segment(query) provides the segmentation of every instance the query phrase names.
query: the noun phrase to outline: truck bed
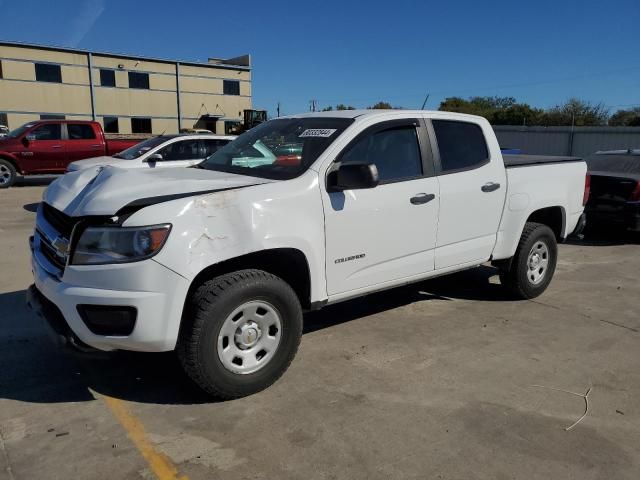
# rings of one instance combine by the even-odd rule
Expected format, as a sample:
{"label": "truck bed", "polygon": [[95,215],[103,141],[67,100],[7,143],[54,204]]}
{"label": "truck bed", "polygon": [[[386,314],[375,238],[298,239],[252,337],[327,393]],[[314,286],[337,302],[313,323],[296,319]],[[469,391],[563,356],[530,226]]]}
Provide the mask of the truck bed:
{"label": "truck bed", "polygon": [[520,167],[543,164],[549,164],[571,162],[579,162],[584,161],[581,157],[559,156],[532,155],[516,154],[505,154],[503,157],[504,163],[506,168],[516,167]]}

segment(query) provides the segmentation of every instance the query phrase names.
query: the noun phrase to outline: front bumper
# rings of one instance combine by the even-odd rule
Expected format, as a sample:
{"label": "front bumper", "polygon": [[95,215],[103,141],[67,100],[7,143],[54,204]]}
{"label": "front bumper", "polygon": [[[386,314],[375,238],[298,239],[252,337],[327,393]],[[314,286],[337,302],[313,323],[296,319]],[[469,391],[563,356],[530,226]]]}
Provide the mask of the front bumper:
{"label": "front bumper", "polygon": [[[182,312],[189,285],[188,280],[151,259],[133,263],[89,266],[67,266],[61,279],[48,272],[41,256],[34,252],[32,243],[32,267],[34,278],[34,289],[30,289],[30,304],[44,313],[51,325],[50,318],[57,318],[53,323],[58,325],[58,329],[54,328],[58,337],[63,337],[66,343],[85,344],[96,349],[107,351],[116,349],[153,352],[174,350],[177,340]],[[120,306],[136,308],[137,314],[136,322],[132,332],[126,336],[97,335],[91,332],[78,311],[78,305]],[[46,301],[42,301],[40,294]]]}

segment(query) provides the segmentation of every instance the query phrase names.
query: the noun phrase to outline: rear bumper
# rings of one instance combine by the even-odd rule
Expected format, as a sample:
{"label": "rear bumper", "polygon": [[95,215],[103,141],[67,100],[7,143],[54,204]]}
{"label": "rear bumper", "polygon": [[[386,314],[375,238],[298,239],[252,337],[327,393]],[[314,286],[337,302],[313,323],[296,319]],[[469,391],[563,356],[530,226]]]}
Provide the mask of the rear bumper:
{"label": "rear bumper", "polygon": [[631,231],[640,231],[640,202],[627,202],[616,205],[608,204],[593,204],[589,205],[586,211],[588,219],[590,225],[599,226],[607,226],[624,228]]}

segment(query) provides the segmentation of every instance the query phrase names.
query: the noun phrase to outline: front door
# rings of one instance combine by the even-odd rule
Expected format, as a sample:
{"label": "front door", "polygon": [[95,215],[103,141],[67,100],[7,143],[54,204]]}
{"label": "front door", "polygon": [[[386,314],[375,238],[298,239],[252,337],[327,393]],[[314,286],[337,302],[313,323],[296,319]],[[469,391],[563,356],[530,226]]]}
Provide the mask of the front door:
{"label": "front door", "polygon": [[62,139],[62,123],[48,123],[40,125],[29,132],[26,137],[28,142],[20,153],[21,156],[28,165],[25,169],[32,173],[52,173],[63,171],[66,165],[66,151]]}
{"label": "front door", "polygon": [[159,168],[172,167],[186,167],[194,165],[202,161],[202,150],[200,144],[200,140],[196,138],[182,139],[173,142],[157,151],[162,156],[162,160],[147,163],[151,167]]}
{"label": "front door", "polygon": [[377,165],[380,181],[376,188],[327,193],[323,196],[326,234],[326,265],[327,287],[329,295],[345,293],[399,279],[423,274],[433,270],[438,218],[439,190],[438,181],[432,172],[430,149],[420,121],[408,119],[399,121],[384,122],[362,132],[336,159],[339,164],[364,161]]}

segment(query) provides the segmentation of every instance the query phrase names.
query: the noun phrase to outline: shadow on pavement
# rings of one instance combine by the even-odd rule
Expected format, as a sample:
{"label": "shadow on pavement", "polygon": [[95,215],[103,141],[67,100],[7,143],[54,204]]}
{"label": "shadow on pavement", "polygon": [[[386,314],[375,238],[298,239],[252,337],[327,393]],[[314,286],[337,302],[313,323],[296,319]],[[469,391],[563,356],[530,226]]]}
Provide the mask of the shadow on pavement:
{"label": "shadow on pavement", "polygon": [[[0,294],[0,355],[0,398],[36,403],[77,402],[95,400],[93,392],[129,401],[158,404],[192,404],[209,403],[214,401],[200,390],[184,373],[174,353],[97,352],[89,355],[72,353],[61,349],[51,341],[44,321],[27,309],[25,302],[25,290]],[[481,267],[466,272],[382,292],[331,306],[305,315],[305,334],[416,302],[431,301],[448,301],[455,298],[494,301],[507,299],[499,286],[488,281],[497,271],[490,267]]]}

